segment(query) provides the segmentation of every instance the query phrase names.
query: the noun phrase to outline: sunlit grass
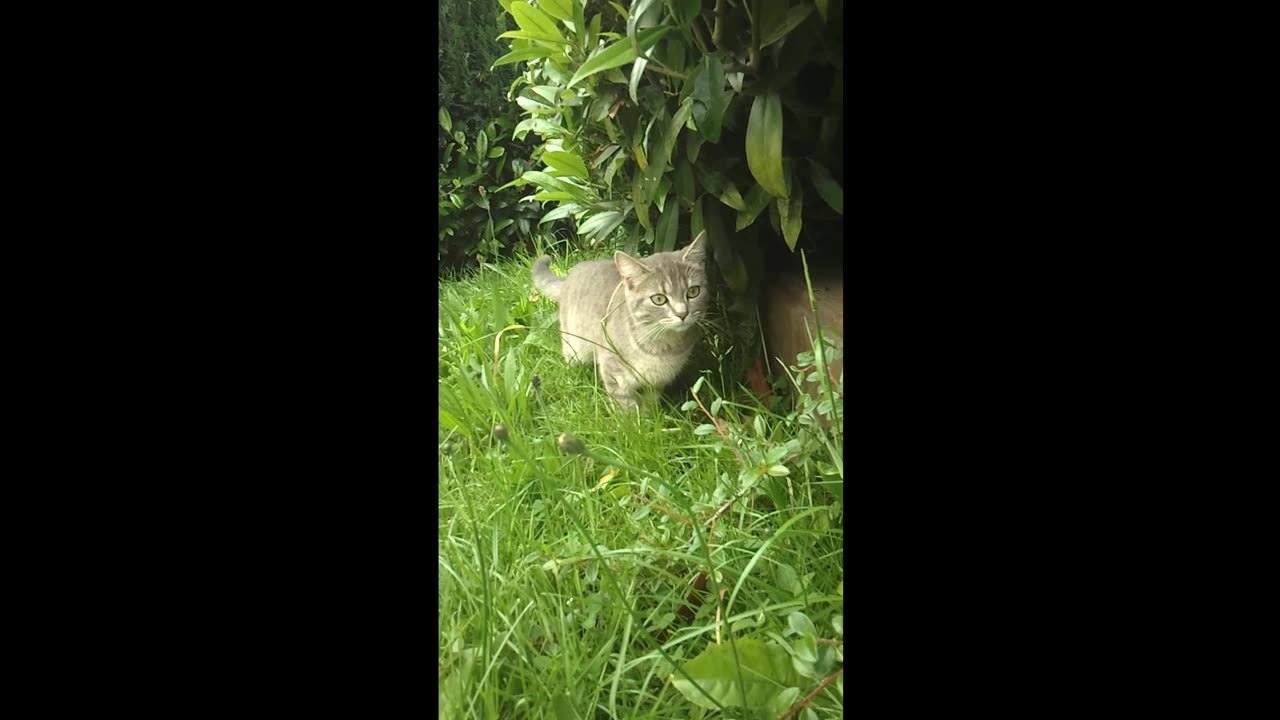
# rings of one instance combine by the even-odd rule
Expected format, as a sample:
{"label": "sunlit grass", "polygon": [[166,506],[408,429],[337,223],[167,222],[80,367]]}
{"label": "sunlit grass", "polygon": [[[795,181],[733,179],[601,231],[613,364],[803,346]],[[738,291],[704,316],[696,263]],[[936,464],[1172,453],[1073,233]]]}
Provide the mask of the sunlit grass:
{"label": "sunlit grass", "polygon": [[[538,296],[529,279],[530,257],[520,257],[441,284],[439,298],[439,716],[453,718],[655,718],[748,717],[744,710],[706,711],[686,700],[669,682],[675,667],[720,639],[784,631],[787,613],[801,608],[832,639],[831,617],[843,614],[842,468],[830,455],[844,451],[842,433],[825,434],[741,398],[736,389],[711,387],[714,371],[698,386],[698,399],[725,423],[718,431],[689,395],[659,400],[645,415],[619,410],[588,367],[568,367],[561,357],[556,304]],[[842,685],[833,684],[806,709],[833,718],[842,708]],[[555,439],[571,432],[588,448],[584,454],[564,454]],[[705,595],[699,602],[686,600],[698,575],[704,575]],[[577,254],[552,264],[561,271],[589,255]]]}

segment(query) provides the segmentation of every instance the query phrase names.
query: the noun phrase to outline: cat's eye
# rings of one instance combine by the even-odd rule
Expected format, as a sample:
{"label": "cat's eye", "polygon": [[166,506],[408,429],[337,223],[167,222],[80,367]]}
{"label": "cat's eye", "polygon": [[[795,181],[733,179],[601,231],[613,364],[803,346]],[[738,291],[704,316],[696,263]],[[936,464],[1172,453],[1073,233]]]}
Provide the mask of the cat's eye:
{"label": "cat's eye", "polygon": [[659,306],[663,305],[667,303],[667,296],[660,294],[656,294],[651,296],[651,300],[654,304]]}
{"label": "cat's eye", "polygon": [[693,286],[687,289],[686,295],[690,299],[696,298],[700,293],[700,286]]}

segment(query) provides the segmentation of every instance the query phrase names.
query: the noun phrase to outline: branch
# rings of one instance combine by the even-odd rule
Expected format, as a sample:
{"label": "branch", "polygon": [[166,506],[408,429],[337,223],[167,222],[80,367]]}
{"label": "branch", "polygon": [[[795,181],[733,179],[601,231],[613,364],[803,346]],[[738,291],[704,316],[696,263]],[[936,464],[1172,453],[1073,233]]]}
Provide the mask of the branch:
{"label": "branch", "polygon": [[816,689],[786,712],[779,716],[777,720],[784,720],[806,706],[832,682],[844,672],[843,667],[825,678]]}
{"label": "branch", "polygon": [[734,503],[756,488],[756,485],[753,483],[742,490],[717,509],[708,522],[708,534],[712,531],[715,525],[723,514],[727,512]]}

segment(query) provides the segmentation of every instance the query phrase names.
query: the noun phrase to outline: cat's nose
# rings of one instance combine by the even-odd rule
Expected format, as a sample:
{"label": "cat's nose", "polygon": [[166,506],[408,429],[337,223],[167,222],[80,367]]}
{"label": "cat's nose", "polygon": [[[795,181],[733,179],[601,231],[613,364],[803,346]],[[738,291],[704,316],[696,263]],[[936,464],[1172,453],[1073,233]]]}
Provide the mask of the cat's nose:
{"label": "cat's nose", "polygon": [[688,315],[688,311],[687,307],[681,308],[673,306],[673,311],[676,316],[682,320]]}

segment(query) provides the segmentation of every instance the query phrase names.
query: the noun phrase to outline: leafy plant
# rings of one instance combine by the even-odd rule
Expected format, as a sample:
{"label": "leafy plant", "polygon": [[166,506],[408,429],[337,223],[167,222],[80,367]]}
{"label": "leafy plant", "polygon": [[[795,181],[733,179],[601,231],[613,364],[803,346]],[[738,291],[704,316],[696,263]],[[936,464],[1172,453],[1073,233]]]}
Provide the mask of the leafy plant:
{"label": "leafy plant", "polygon": [[493,70],[489,65],[504,52],[503,44],[493,37],[510,22],[498,6],[464,0],[445,0],[439,6],[439,121],[438,125],[439,233],[438,260],[444,268],[493,258],[530,237],[541,214],[533,202],[521,202],[518,190],[495,190],[528,168],[522,161],[532,148],[530,142],[514,142],[508,138],[518,118],[518,109],[506,97],[507,89],[517,74],[511,66]]}
{"label": "leafy plant", "polygon": [[508,185],[533,189],[531,199],[548,205],[539,223],[571,222],[579,238],[591,244],[616,239],[628,250],[667,251],[686,243],[704,229],[728,297],[721,298],[730,320],[729,343],[743,351],[754,345],[758,332],[754,301],[765,273],[758,242],[782,242],[793,251],[805,232],[843,239],[842,1],[815,0],[632,0],[629,5],[591,0],[498,0],[519,28],[498,35],[510,41],[511,51],[494,62],[495,69],[514,63],[524,70],[511,87],[523,116],[512,137],[537,136],[533,165]]}
{"label": "leafy plant", "polygon": [[[666,251],[705,228],[728,284],[745,290],[744,269],[735,256],[731,235],[754,227],[767,209],[771,226],[793,249],[806,223],[838,220],[842,214],[842,70],[841,1],[763,0],[634,0],[630,7],[579,0],[542,0],[537,8],[524,0],[499,0],[520,28],[498,36],[511,39],[511,51],[494,64],[524,63],[525,71],[512,85],[526,117],[514,130],[517,138],[531,131],[543,141],[534,151],[545,167],[528,170],[513,185],[535,185],[534,199],[558,203],[543,221],[572,216],[585,236],[605,235],[633,217],[644,242]],[[688,212],[688,231],[678,218]]]}
{"label": "leafy plant", "polygon": [[469,138],[460,130],[454,130],[451,112],[442,106],[439,111],[440,132],[446,139],[441,152],[439,170],[439,242],[438,261],[454,265],[473,259],[492,259],[517,242],[531,236],[538,213],[536,204],[519,199],[518,192],[494,190],[502,180],[521,171],[525,165],[519,158],[508,159],[507,146],[499,142],[512,123],[508,118],[495,118]]}
{"label": "leafy plant", "polygon": [[490,67],[493,61],[505,52],[504,43],[495,39],[495,34],[507,29],[508,21],[501,9],[487,3],[477,3],[470,0],[441,0],[438,10],[438,105],[450,109],[454,123],[453,129],[471,137],[492,118],[508,115],[511,105],[506,96],[507,88],[517,75],[513,68],[505,67],[494,70]]}

